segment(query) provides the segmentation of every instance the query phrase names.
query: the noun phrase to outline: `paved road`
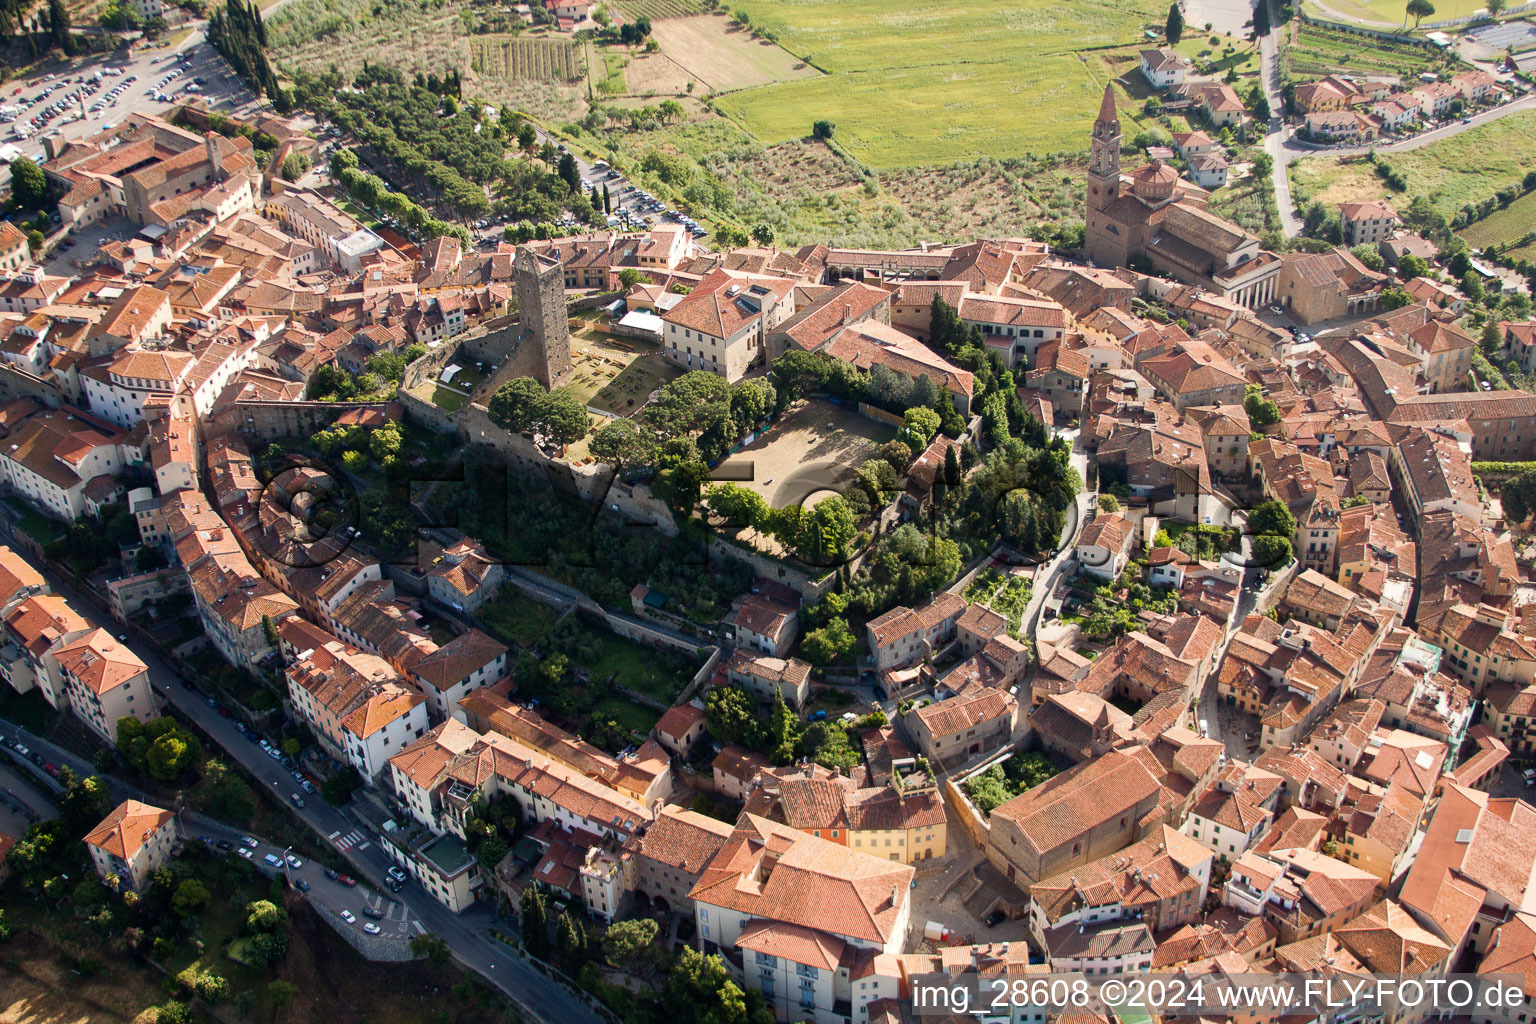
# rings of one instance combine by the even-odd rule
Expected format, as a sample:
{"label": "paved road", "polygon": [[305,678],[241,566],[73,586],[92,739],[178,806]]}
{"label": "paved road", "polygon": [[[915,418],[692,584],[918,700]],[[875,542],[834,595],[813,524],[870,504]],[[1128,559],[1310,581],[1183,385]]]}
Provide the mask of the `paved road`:
{"label": "paved road", "polygon": [[[549,1024],[597,1024],[601,1017],[585,999],[552,982],[510,948],[487,937],[486,930],[498,920],[492,910],[480,904],[457,916],[412,882],[396,897],[422,929],[444,938],[463,967],[475,971],[532,1016]],[[156,650],[130,635],[127,645],[147,664],[154,689],[198,726],[263,785],[286,797],[296,788],[288,771],[236,731],[231,721],[216,714],[199,694],[185,686]],[[315,797],[301,809],[288,805],[288,810],[325,841],[330,843],[352,864],[357,880],[381,887],[391,862],[371,837],[347,814]],[[86,620],[116,633],[121,627],[69,584],[52,576],[39,564],[54,586]],[[306,877],[320,873],[306,871]]]}
{"label": "paved road", "polygon": [[[1285,130],[1279,119],[1284,109],[1278,50],[1278,30],[1259,38],[1261,61],[1261,79],[1272,116],[1264,142],[1265,151],[1272,157],[1271,177],[1285,237],[1293,237],[1302,231],[1302,223],[1295,213],[1288,178],[1289,158],[1284,156]],[[1271,6],[1271,24],[1275,22]],[[1257,0],[1268,5],[1270,0]]]}

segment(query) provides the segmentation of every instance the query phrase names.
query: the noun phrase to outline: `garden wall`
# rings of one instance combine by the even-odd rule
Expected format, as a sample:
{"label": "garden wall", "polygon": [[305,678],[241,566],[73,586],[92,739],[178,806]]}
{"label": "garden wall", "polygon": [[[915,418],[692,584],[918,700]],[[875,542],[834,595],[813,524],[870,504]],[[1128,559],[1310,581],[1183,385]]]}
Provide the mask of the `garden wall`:
{"label": "garden wall", "polygon": [[357,927],[346,922],[335,912],[317,900],[305,897],[307,903],[339,936],[350,944],[365,958],[377,962],[404,962],[419,959],[411,953],[409,939],[398,935],[369,935]]}
{"label": "garden wall", "polygon": [[388,415],[394,403],[240,401],[209,417],[213,426],[235,431],[267,441],[286,436],[308,436],[320,430],[329,428],[341,413],[355,409],[376,410]]}

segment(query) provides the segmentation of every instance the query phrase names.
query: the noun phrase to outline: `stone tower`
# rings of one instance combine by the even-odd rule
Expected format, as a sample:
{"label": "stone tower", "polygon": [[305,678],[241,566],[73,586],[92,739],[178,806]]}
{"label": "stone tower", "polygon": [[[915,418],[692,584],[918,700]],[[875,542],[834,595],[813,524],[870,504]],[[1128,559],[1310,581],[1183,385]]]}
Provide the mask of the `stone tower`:
{"label": "stone tower", "polygon": [[515,290],[525,343],[534,345],[533,376],[547,388],[554,387],[558,379],[569,372],[572,367],[562,268],[558,261],[537,254],[526,248],[517,251],[514,263]]}
{"label": "stone tower", "polygon": [[1092,210],[1104,210],[1114,203],[1119,194],[1121,127],[1117,114],[1113,83],[1106,85],[1101,107],[1093,128],[1088,183],[1087,207]]}

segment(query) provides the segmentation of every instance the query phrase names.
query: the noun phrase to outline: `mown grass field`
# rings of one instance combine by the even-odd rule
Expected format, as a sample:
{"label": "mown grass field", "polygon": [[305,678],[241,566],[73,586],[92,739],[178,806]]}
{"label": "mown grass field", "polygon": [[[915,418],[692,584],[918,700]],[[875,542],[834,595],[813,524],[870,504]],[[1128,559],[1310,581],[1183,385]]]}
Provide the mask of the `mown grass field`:
{"label": "mown grass field", "polygon": [[1462,230],[1459,234],[1470,246],[1481,248],[1497,243],[1501,244],[1520,239],[1536,229],[1536,193],[1528,193],[1504,208]]}
{"label": "mown grass field", "polygon": [[[1405,0],[1326,0],[1326,10],[1310,2],[1305,5],[1306,10],[1318,17],[1375,23],[1379,26],[1403,26],[1406,21],[1411,29],[1411,18],[1405,18]],[[1426,21],[1436,21],[1469,16],[1486,5],[1481,0],[1434,0],[1435,14]]]}
{"label": "mown grass field", "polygon": [[832,75],[730,94],[715,101],[718,108],[763,143],[771,145],[809,136],[814,120],[826,118],[836,122],[836,142],[864,163],[881,170],[949,163],[978,156],[1005,157],[1085,150],[1104,86],[1075,55],[1044,56],[1014,64],[944,64]]}
{"label": "mown grass field", "polygon": [[[1536,111],[1522,111],[1411,151],[1389,154],[1383,157],[1404,174],[1409,186],[1404,195],[1391,195],[1388,200],[1405,204],[1420,195],[1426,196],[1438,212],[1450,216],[1467,203],[1482,200],[1504,186],[1519,181],[1526,172],[1536,168]],[[1387,193],[1386,187],[1364,160],[1347,165],[1335,157],[1310,157],[1292,164],[1289,173],[1300,204],[1315,199],[1328,204],[1380,197]]]}
{"label": "mown grass field", "polygon": [[1161,23],[1167,8],[1142,0],[1111,6],[1081,0],[926,4],[885,0],[746,0],[732,9],[747,14],[754,28],[771,35],[791,53],[826,73],[826,77],[774,85],[719,97],[716,106],[761,142],[771,144],[808,136],[815,119],[829,119],[837,123],[837,141],[858,158],[880,170],[946,163],[982,155],[1000,157],[1083,149],[1105,83],[1102,62],[1077,52],[1138,42],[1145,27]]}

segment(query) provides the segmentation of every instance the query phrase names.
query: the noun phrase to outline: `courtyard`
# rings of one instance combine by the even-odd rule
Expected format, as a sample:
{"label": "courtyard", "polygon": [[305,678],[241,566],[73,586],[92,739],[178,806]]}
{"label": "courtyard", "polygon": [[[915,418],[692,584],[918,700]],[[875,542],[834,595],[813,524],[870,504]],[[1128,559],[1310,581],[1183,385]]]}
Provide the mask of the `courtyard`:
{"label": "courtyard", "polygon": [[713,480],[734,482],[761,495],[775,509],[803,503],[815,493],[832,490],[841,491],[855,479],[857,468],[897,435],[894,427],[822,399],[803,400],[790,407],[762,434],[733,451],[716,470]]}
{"label": "courtyard", "polygon": [[662,358],[660,346],[640,340],[610,336],[589,327],[571,332],[572,371],[563,385],[593,411],[616,417],[631,417],[638,413],[660,386],[684,372]]}

